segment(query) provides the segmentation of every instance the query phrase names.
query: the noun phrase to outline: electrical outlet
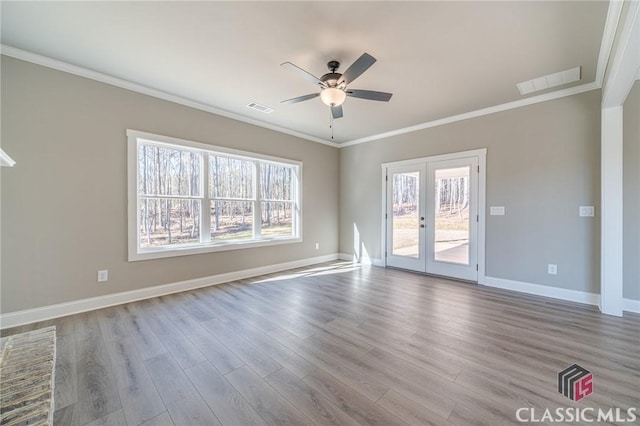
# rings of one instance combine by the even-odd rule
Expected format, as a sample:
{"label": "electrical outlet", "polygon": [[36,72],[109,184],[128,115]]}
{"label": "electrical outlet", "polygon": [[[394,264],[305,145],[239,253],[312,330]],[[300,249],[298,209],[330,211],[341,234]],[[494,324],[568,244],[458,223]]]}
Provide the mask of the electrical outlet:
{"label": "electrical outlet", "polygon": [[595,210],[594,206],[580,206],[579,209],[579,216],[582,217],[591,217],[595,216]]}
{"label": "electrical outlet", "polygon": [[316,242],[315,245],[315,249],[318,250],[319,250],[320,246],[318,242]]}
{"label": "electrical outlet", "polygon": [[557,265],[553,264],[548,264],[548,274],[555,275],[557,275]]}
{"label": "electrical outlet", "polygon": [[97,281],[100,282],[104,282],[108,281],[108,270],[99,270],[97,274]]}

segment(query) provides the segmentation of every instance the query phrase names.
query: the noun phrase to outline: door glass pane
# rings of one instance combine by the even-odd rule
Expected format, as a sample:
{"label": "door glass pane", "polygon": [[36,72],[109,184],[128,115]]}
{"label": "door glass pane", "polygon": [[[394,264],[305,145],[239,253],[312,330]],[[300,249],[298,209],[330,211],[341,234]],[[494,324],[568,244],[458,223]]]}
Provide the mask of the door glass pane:
{"label": "door glass pane", "polygon": [[469,236],[470,232],[469,199],[470,166],[435,170],[435,226],[434,251],[434,260],[469,265]]}
{"label": "door glass pane", "polygon": [[409,173],[399,173],[393,174],[393,211],[392,215],[393,239],[392,254],[398,256],[403,256],[419,258],[419,227],[420,223],[419,212],[419,172],[413,172]]}

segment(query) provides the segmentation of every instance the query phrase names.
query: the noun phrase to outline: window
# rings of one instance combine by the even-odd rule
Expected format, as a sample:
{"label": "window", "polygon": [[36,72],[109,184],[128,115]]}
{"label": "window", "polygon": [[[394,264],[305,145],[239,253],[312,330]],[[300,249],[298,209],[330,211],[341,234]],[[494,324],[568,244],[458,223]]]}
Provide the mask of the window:
{"label": "window", "polygon": [[302,163],[295,161],[270,157],[134,131],[128,130],[129,152],[129,261],[296,242],[301,242],[301,216],[300,195]]}

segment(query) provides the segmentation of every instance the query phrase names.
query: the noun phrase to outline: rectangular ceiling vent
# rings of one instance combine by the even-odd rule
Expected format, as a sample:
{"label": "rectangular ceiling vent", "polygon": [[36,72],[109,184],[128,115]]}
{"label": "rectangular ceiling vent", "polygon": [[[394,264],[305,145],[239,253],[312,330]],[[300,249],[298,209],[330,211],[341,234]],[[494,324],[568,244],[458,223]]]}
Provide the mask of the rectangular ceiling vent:
{"label": "rectangular ceiling vent", "polygon": [[581,67],[579,66],[574,68],[551,74],[546,75],[535,79],[517,83],[517,87],[521,95],[524,95],[577,81],[581,80]]}
{"label": "rectangular ceiling vent", "polygon": [[267,114],[271,113],[275,110],[274,109],[254,102],[250,102],[247,106],[248,107]]}

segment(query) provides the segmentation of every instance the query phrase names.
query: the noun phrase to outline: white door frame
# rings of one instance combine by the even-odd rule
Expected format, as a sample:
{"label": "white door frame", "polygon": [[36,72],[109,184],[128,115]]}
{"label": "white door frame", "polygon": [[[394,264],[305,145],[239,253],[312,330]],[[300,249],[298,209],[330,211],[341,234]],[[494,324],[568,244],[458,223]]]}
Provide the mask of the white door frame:
{"label": "white door frame", "polygon": [[[381,217],[381,253],[385,254],[387,250],[387,221],[385,217],[387,210],[387,185],[386,178],[387,168],[420,164],[431,162],[471,157],[477,157],[479,167],[478,180],[478,211],[479,217],[478,221],[477,238],[478,245],[477,250],[478,276],[478,284],[485,284],[485,251],[486,195],[486,160],[487,148],[482,148],[473,150],[436,155],[392,162],[381,163],[381,186],[382,190]],[[383,259],[383,265],[387,267],[387,256],[385,255]]]}

